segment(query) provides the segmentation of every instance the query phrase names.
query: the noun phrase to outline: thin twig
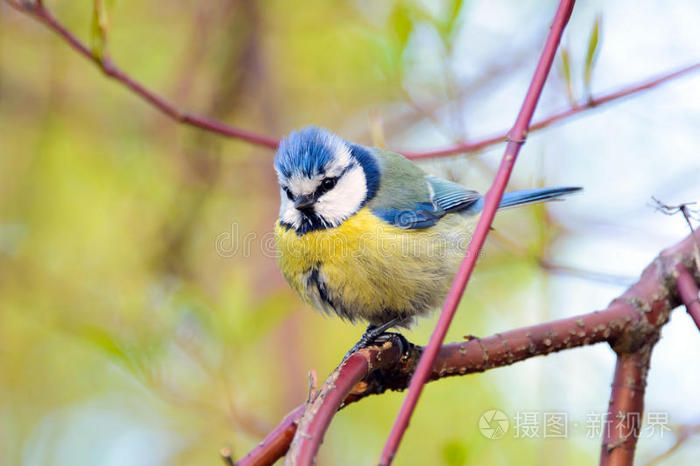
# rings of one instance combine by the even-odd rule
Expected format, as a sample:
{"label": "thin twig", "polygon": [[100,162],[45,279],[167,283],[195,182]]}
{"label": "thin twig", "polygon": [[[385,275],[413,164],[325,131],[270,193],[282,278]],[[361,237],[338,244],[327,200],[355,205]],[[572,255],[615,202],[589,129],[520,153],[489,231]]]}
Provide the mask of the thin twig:
{"label": "thin twig", "polygon": [[[542,256],[533,258],[542,270],[552,274],[560,274],[582,279],[622,286],[628,286],[635,281],[635,277],[628,277],[574,267],[554,262],[543,254]],[[490,234],[491,238],[494,239],[510,252],[515,255],[523,259],[532,259],[532,254],[527,250],[497,230],[492,230]]]}
{"label": "thin twig", "polygon": [[316,371],[312,369],[308,372],[309,384],[308,392],[306,404],[311,402],[318,385],[318,380]]}
{"label": "thin twig", "polygon": [[288,454],[285,459],[285,465],[308,465],[315,464],[315,459],[326,431],[333,417],[356,385],[371,373],[396,364],[401,357],[400,345],[388,341],[381,347],[374,347],[364,348],[354,353],[346,360],[328,377],[323,385],[311,402],[306,404],[303,415],[298,422],[298,426]]}
{"label": "thin twig", "polygon": [[606,273],[593,270],[589,270],[556,263],[546,258],[539,258],[537,262],[540,267],[547,272],[566,275],[582,279],[621,286],[627,286],[635,281],[634,277],[629,276],[624,276]]}
{"label": "thin twig", "polygon": [[234,463],[232,449],[229,447],[222,447],[219,452],[222,459],[224,463],[228,466],[235,466],[235,461]]}
{"label": "thin twig", "polygon": [[509,133],[509,140],[494,182],[486,195],[484,208],[464,259],[455,278],[434,331],[413,377],[406,397],[390,433],[379,460],[380,465],[388,465],[392,463],[401,441],[438,353],[476,263],[480,251],[484,243],[521,147],[524,143],[533,114],[553,62],[556,51],[565,27],[571,14],[575,0],[561,0],[536,69],[522,106],[512,129]]}
{"label": "thin twig", "polygon": [[661,453],[648,462],[645,466],[655,466],[667,459],[688,441],[694,434],[700,434],[700,423],[696,424],[690,425],[682,425],[675,429],[676,433],[676,441],[665,451]]}
{"label": "thin twig", "polygon": [[40,4],[22,4],[14,1],[6,0],[13,8],[25,13],[38,20],[64,39],[72,48],[99,67],[105,75],[121,83],[135,93],[172,119],[184,124],[245,141],[249,143],[275,149],[278,144],[278,140],[259,134],[231,126],[211,118],[197,115],[180,110],[173,103],[158,95],[122,70],[112,61],[107,57],[98,57],[93,54],[88,47],[62,25],[51,13],[47,8]]}
{"label": "thin twig", "polygon": [[[607,341],[620,353],[634,351],[654,340],[659,330],[667,321],[671,310],[682,303],[673,288],[679,264],[692,263],[693,237],[689,235],[683,241],[661,253],[643,272],[638,280],[604,310],[500,333],[490,336],[442,345],[428,379],[432,381],[448,377],[481,372],[515,363],[534,357]],[[425,348],[413,345],[407,355],[392,365],[387,360],[397,357],[391,347],[386,345],[381,348],[375,347],[377,360],[385,359],[389,365],[382,370],[370,373],[352,389],[338,409],[371,395],[380,394],[387,390],[405,390]],[[270,465],[285,454],[305,406],[301,406],[294,411],[255,449],[238,462],[239,466]],[[324,435],[318,429],[313,435]],[[343,377],[352,375],[347,371]],[[325,416],[333,410],[327,410]]]}
{"label": "thin twig", "polygon": [[236,466],[260,466],[271,465],[280,458],[285,455],[291,443],[297,429],[297,423],[304,411],[305,405],[301,405],[289,413],[276,428],[271,431],[262,441],[245,456],[236,462]]}
{"label": "thin twig", "polygon": [[[555,113],[536,122],[530,126],[529,131],[533,132],[550,126],[555,123],[609,103],[619,101],[630,96],[653,88],[662,84],[700,69],[700,61],[691,65],[633,84],[627,85],[617,90],[604,94]],[[508,132],[504,132],[472,142],[467,142],[442,149],[421,152],[399,151],[407,157],[413,159],[419,159],[434,158],[479,151],[496,144],[507,141]]]}
{"label": "thin twig", "polygon": [[[700,210],[688,208],[691,205],[697,204],[694,202],[683,203],[678,205],[668,205],[653,196],[651,197],[655,204],[653,206],[659,211],[667,215],[674,215],[680,212],[683,216],[693,236],[695,231],[691,221],[691,217],[694,220],[699,220]],[[700,246],[697,241],[695,241],[694,250],[694,257],[696,268],[700,271]]]}
{"label": "thin twig", "polygon": [[[17,0],[5,0],[9,5],[41,22],[60,36],[75,50],[102,69],[105,74],[119,82],[175,121],[227,137],[238,139],[257,145],[275,149],[278,143],[277,139],[237,128],[211,118],[196,115],[179,110],[174,104],[159,96],[126,73],[109,60],[100,61],[90,52],[89,48],[82,43],[57,20],[39,0],[34,4],[21,2]],[[591,99],[555,113],[532,124],[529,129],[531,133],[578,114],[656,87],[664,83],[700,69],[699,62],[638,83],[627,85],[615,91]],[[464,153],[476,152],[493,145],[507,141],[508,133],[504,132],[499,134],[470,142],[466,142],[442,149],[421,152],[399,151],[411,159],[435,158]]]}

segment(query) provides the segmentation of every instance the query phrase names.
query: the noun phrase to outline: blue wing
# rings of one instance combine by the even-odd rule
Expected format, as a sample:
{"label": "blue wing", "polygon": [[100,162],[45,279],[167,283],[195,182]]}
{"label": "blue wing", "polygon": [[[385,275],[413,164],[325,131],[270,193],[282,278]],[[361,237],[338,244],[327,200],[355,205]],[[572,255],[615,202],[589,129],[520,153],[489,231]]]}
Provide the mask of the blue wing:
{"label": "blue wing", "polygon": [[[483,198],[478,192],[467,189],[457,184],[427,175],[428,191],[430,198],[429,202],[415,202],[413,209],[374,209],[373,212],[389,223],[400,228],[411,229],[420,229],[432,227],[445,215],[452,212],[463,212],[477,214],[483,209]],[[504,194],[499,208],[509,207],[558,199],[565,195],[580,191],[581,187],[557,187],[518,191]]]}
{"label": "blue wing", "polygon": [[455,183],[431,176],[425,176],[426,185],[425,200],[416,202],[409,208],[377,208],[373,209],[374,214],[391,224],[400,228],[411,229],[421,229],[433,226],[447,213],[465,210],[476,203],[482,197],[475,191],[469,190]]}
{"label": "blue wing", "polygon": [[431,193],[431,199],[434,204],[446,213],[464,210],[471,206],[482,197],[478,192],[468,189],[458,184],[439,178],[431,176],[426,177]]}
{"label": "blue wing", "polygon": [[[479,193],[447,180],[428,175],[416,165],[400,155],[382,149],[372,148],[368,151],[374,155],[381,168],[381,188],[367,205],[374,214],[396,227],[408,229],[420,229],[432,227],[445,215],[452,212],[463,212],[467,214],[478,214],[483,209],[484,199]],[[504,194],[500,208],[550,200],[581,190],[579,187],[556,187],[513,192]]]}

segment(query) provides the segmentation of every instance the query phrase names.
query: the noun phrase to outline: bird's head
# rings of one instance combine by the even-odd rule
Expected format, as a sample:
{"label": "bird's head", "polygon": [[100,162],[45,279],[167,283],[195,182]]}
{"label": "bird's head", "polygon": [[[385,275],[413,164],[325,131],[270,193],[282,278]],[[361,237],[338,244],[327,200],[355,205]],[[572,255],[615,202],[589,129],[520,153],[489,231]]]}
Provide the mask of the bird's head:
{"label": "bird's head", "polygon": [[300,234],[315,230],[336,227],[356,212],[375,195],[379,182],[379,173],[376,159],[366,148],[348,143],[330,131],[315,127],[308,127],[292,133],[280,143],[274,162],[280,188],[281,203],[280,210],[280,223]]}

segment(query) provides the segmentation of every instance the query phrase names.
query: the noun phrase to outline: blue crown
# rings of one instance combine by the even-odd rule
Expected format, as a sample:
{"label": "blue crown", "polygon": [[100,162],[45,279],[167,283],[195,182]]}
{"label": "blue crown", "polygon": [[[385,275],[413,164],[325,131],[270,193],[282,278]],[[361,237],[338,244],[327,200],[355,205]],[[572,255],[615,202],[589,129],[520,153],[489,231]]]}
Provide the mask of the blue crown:
{"label": "blue crown", "polygon": [[346,146],[346,142],[338,136],[326,129],[312,126],[293,132],[286,138],[281,141],[274,161],[275,168],[281,176],[288,178],[294,174],[300,174],[306,177],[323,174],[327,165],[339,149]]}

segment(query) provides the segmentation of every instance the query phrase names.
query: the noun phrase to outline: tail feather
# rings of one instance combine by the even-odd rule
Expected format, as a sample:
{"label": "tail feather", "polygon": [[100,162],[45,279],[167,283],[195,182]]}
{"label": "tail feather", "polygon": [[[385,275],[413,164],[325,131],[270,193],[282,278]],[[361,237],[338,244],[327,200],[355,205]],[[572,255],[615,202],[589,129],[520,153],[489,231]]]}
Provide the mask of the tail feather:
{"label": "tail feather", "polygon": [[[557,200],[566,195],[575,193],[580,191],[584,188],[578,187],[558,187],[554,188],[543,188],[504,193],[500,204],[499,209],[553,200]],[[483,211],[484,201],[484,197],[482,197],[468,208],[469,212],[477,213]]]}
{"label": "tail feather", "polygon": [[557,187],[555,188],[544,188],[528,190],[523,190],[504,194],[500,204],[499,208],[504,208],[558,199],[566,195],[574,193],[582,190],[582,187]]}

